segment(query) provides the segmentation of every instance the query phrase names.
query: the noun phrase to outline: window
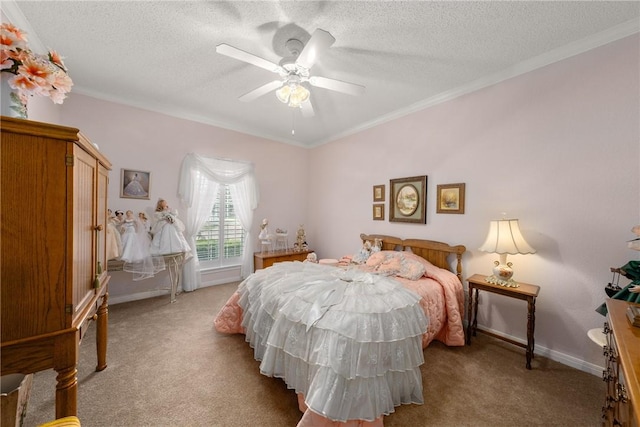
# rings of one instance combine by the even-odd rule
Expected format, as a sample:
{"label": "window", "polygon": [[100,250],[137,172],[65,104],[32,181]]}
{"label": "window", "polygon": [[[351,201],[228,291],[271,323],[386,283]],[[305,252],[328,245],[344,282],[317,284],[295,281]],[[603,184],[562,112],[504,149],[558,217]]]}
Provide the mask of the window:
{"label": "window", "polygon": [[197,235],[196,239],[197,255],[203,269],[229,266],[242,264],[242,255],[245,236],[245,232],[240,222],[236,217],[228,185],[220,185],[211,214]]}

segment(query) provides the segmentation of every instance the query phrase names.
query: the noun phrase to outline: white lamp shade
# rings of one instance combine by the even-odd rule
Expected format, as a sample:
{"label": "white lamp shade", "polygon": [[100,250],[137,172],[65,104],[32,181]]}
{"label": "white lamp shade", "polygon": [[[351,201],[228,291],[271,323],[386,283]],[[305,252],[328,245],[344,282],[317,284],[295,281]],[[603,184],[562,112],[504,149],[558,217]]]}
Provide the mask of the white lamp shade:
{"label": "white lamp shade", "polygon": [[490,253],[505,254],[531,254],[537,252],[524,239],[520,231],[517,219],[504,219],[500,220],[491,220],[490,227],[488,235],[485,241],[479,250]]}

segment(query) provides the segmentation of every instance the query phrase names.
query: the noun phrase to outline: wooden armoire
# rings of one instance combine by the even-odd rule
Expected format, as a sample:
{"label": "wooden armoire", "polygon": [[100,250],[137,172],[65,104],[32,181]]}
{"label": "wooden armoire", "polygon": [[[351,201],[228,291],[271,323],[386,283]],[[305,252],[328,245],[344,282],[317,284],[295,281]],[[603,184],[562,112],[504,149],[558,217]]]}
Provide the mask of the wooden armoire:
{"label": "wooden armoire", "polygon": [[0,117],[1,148],[0,197],[1,344],[0,351],[1,375],[16,373],[27,374],[51,368],[57,372],[56,397],[56,418],[77,414],[77,369],[79,344],[90,322],[96,321],[97,355],[97,371],[106,369],[108,289],[106,252],[107,190],[111,164],[78,129],[27,120]]}

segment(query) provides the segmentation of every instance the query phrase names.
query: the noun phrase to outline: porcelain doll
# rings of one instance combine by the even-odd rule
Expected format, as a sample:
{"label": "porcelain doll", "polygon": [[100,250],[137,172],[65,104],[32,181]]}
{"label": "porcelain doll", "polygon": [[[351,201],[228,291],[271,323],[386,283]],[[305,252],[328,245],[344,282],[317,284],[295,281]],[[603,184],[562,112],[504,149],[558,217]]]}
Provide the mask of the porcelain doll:
{"label": "porcelain doll", "polygon": [[119,225],[124,219],[124,212],[120,210],[116,210],[115,212],[115,216],[113,220],[114,222],[114,224]]}
{"label": "porcelain doll", "polygon": [[122,254],[120,258],[123,261],[132,263],[141,262],[144,258],[149,256],[149,246],[150,242],[143,226],[138,219],[135,218],[133,211],[127,209],[124,221],[120,224],[122,244]]}
{"label": "porcelain doll", "polygon": [[183,223],[178,217],[177,211],[172,211],[165,199],[159,199],[154,214],[154,223],[151,230],[153,237],[150,250],[152,255],[162,255],[178,253],[186,253],[185,259],[190,257],[191,249],[183,234],[185,228]]}
{"label": "porcelain doll", "polygon": [[296,241],[294,245],[294,251],[300,251],[307,250],[308,246],[306,240],[306,236],[305,231],[302,224],[301,224],[298,229],[296,233]]}
{"label": "porcelain doll", "polygon": [[262,221],[260,226],[261,230],[258,236],[261,244],[261,253],[272,249],[272,237],[269,233],[268,225],[268,221],[265,217]]}
{"label": "porcelain doll", "polygon": [[352,258],[352,262],[356,264],[364,264],[372,253],[372,246],[371,242],[367,240],[363,244],[361,248]]}
{"label": "porcelain doll", "polygon": [[269,238],[268,221],[265,217],[262,221],[260,226],[261,230],[258,237],[261,240],[266,240]]}
{"label": "porcelain doll", "polygon": [[140,222],[143,226],[146,232],[150,235],[151,235],[151,224],[146,215],[143,211],[138,213],[138,218]]}
{"label": "porcelain doll", "polygon": [[117,221],[111,209],[108,209],[108,218],[106,230],[106,254],[107,260],[118,259],[122,253],[122,245],[121,236],[119,231],[116,226]]}

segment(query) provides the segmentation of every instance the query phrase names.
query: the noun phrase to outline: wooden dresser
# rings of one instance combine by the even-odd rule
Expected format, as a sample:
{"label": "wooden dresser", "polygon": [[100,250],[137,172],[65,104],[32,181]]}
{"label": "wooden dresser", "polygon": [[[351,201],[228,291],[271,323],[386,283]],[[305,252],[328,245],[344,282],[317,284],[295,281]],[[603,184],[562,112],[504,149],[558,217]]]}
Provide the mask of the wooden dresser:
{"label": "wooden dresser", "polygon": [[279,251],[259,252],[254,253],[254,270],[263,269],[272,266],[274,263],[288,261],[304,261],[309,253],[314,252],[311,250],[298,251],[288,250],[277,250]]}
{"label": "wooden dresser", "polygon": [[640,327],[633,327],[625,315],[629,302],[609,298],[606,303],[608,314],[608,319],[604,329],[607,339],[607,343],[604,348],[604,354],[606,358],[606,368],[603,374],[603,378],[607,383],[607,394],[602,411],[604,424],[608,426],[640,426]]}
{"label": "wooden dresser", "polygon": [[16,373],[27,374],[51,368],[57,371],[56,398],[56,418],[77,415],[77,368],[79,343],[90,321],[96,320],[97,352],[97,371],[106,369],[108,286],[106,251],[107,193],[110,163],[77,129],[26,120],[0,117],[1,163],[0,185],[2,202],[0,206],[1,252],[1,375]]}

